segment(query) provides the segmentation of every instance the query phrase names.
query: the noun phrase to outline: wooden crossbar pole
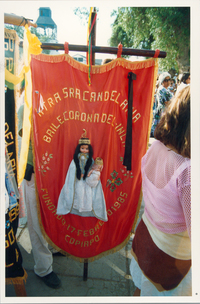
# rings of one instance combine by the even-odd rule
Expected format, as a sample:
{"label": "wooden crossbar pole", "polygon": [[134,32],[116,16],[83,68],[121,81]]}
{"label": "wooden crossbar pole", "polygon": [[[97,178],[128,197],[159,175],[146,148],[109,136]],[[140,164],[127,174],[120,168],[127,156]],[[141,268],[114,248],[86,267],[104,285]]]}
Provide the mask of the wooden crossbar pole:
{"label": "wooden crossbar pole", "polygon": [[28,24],[28,26],[32,26],[36,28],[37,26],[37,24],[30,22],[32,21],[31,19],[27,19],[22,16],[16,16],[18,15],[4,13],[4,23],[9,24],[20,26],[26,26],[24,25]]}
{"label": "wooden crossbar pole", "polygon": [[[154,57],[155,53],[155,50],[138,49],[128,48],[122,48],[122,55],[138,56],[149,57]],[[117,54],[118,50],[118,47],[114,47],[96,46],[92,46],[92,50],[96,53],[100,53]],[[42,43],[41,48],[45,50],[63,50],[64,52],[64,44],[52,43]],[[86,45],[77,45],[69,44],[68,47],[69,47],[69,51],[74,51],[87,52],[88,50],[88,46]],[[163,51],[160,51],[160,53],[157,58],[165,58],[167,55],[167,53]],[[20,46],[24,46],[22,42],[20,42]]]}
{"label": "wooden crossbar pole", "polygon": [[[32,20],[19,16],[13,14],[9,14],[5,13],[4,16],[4,23],[12,24],[14,25],[23,26],[28,23],[29,26],[37,27],[37,24],[31,22]],[[122,48],[122,55],[137,56],[150,57],[154,57],[155,53],[155,50],[138,49],[130,48]],[[95,53],[117,54],[118,48],[119,47],[108,47],[92,45],[92,52]],[[64,52],[64,44],[52,43],[42,43],[41,48],[45,50],[63,50]],[[77,45],[69,44],[68,46],[70,51],[74,51],[87,52],[88,50],[88,46],[86,45]],[[157,58],[164,58],[167,56],[166,52],[162,51],[161,50]],[[23,42],[20,42],[20,46],[23,46]]]}

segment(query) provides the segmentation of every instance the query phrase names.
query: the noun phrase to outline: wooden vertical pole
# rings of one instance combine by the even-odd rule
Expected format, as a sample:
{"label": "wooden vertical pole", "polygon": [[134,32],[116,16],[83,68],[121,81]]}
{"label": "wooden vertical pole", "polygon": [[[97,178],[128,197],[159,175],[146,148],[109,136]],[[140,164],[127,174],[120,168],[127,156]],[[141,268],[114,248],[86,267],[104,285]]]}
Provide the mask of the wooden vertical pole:
{"label": "wooden vertical pole", "polygon": [[25,286],[23,281],[23,284],[13,284],[14,286],[15,292],[17,297],[25,297],[27,296]]}
{"label": "wooden vertical pole", "polygon": [[[96,45],[96,20],[95,22],[91,32],[91,41],[92,47]],[[86,259],[85,258],[84,263],[83,280],[86,281],[87,281],[88,273],[88,259]],[[92,13],[91,20],[91,25],[95,17],[96,13],[96,8],[94,8]],[[95,53],[92,48],[92,65],[95,65]]]}
{"label": "wooden vertical pole", "polygon": [[88,273],[88,259],[85,259],[84,262],[84,266],[83,277],[83,281],[87,281]]}
{"label": "wooden vertical pole", "polygon": [[[96,20],[95,22],[91,32],[91,41],[92,47],[95,46],[96,46]],[[94,7],[91,18],[91,23],[92,23],[96,14],[96,8]],[[95,53],[92,48],[92,65],[95,65]]]}

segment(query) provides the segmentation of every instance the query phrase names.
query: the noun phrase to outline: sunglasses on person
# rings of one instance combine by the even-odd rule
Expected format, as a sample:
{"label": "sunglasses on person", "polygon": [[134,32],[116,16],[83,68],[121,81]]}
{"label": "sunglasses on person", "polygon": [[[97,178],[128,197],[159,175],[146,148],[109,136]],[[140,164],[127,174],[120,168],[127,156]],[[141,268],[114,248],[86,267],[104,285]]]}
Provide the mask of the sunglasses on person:
{"label": "sunglasses on person", "polygon": [[171,80],[172,79],[166,79],[163,81],[167,82]]}

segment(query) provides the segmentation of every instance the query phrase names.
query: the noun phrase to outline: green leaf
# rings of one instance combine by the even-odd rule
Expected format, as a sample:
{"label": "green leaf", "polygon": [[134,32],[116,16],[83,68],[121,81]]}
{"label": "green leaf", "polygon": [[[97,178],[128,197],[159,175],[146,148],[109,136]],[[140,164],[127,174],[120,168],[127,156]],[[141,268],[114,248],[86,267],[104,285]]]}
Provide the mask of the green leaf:
{"label": "green leaf", "polygon": [[166,58],[159,59],[159,70],[166,71],[174,70],[178,73],[188,70],[190,63],[190,7],[119,7],[117,11],[112,13],[116,17],[112,25],[112,34],[110,40],[109,39],[110,46],[117,46],[121,42],[124,47],[130,47],[144,49],[153,49],[151,50],[159,49],[166,52],[167,54]]}

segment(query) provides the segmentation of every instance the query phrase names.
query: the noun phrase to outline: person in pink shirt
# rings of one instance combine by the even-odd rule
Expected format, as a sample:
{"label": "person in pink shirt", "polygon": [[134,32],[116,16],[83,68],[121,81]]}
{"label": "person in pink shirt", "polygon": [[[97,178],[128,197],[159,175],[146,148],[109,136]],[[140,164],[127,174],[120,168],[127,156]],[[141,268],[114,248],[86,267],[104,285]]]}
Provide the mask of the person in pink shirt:
{"label": "person in pink shirt", "polygon": [[191,171],[190,148],[190,87],[188,86],[181,91],[170,103],[163,114],[155,130],[155,140],[142,159],[141,167],[142,177],[142,185],[143,197],[145,205],[142,218],[136,230],[132,245],[131,251],[133,256],[130,266],[130,271],[136,288],[134,296],[188,296],[192,295],[191,288]]}

